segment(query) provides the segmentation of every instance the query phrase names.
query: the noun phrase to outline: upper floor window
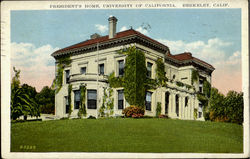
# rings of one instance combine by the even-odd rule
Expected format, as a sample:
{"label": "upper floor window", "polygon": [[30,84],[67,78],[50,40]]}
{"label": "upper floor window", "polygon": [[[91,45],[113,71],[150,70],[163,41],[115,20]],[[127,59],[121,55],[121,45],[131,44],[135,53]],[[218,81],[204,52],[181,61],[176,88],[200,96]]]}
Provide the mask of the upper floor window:
{"label": "upper floor window", "polygon": [[201,92],[202,94],[203,90],[203,80],[199,80],[199,92]]}
{"label": "upper floor window", "polygon": [[146,110],[152,111],[151,110],[152,96],[152,92],[146,92],[146,103],[145,101]]}
{"label": "upper floor window", "polygon": [[152,76],[152,68],[153,64],[149,62],[147,62],[147,77],[151,78]]}
{"label": "upper floor window", "polygon": [[100,75],[104,75],[104,64],[99,64],[99,73]]}
{"label": "upper floor window", "polygon": [[123,109],[124,107],[124,94],[123,90],[119,90],[117,91],[118,93],[118,109]]}
{"label": "upper floor window", "polygon": [[70,83],[69,82],[70,76],[70,70],[65,70],[66,84]]}
{"label": "upper floor window", "polygon": [[119,60],[118,63],[118,74],[119,76],[123,76],[124,74],[124,60]]}
{"label": "upper floor window", "polygon": [[75,91],[74,92],[74,109],[79,109],[80,103],[80,92],[81,91],[77,90]]}
{"label": "upper floor window", "polygon": [[86,67],[81,67],[81,74],[86,74]]}
{"label": "upper floor window", "polygon": [[97,91],[95,90],[87,90],[87,108],[90,109],[96,109],[97,105]]}

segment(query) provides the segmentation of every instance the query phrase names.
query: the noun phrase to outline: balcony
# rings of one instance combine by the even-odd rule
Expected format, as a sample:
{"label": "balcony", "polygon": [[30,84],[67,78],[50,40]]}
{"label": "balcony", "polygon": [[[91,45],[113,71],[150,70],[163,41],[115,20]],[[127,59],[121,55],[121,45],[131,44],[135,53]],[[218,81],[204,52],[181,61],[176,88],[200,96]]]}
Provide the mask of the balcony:
{"label": "balcony", "polygon": [[98,77],[98,81],[101,82],[107,82],[108,78],[107,79],[107,75],[98,75],[94,73],[87,73],[85,74],[76,74],[70,75],[70,79],[69,82],[84,81],[97,81],[97,77]]}

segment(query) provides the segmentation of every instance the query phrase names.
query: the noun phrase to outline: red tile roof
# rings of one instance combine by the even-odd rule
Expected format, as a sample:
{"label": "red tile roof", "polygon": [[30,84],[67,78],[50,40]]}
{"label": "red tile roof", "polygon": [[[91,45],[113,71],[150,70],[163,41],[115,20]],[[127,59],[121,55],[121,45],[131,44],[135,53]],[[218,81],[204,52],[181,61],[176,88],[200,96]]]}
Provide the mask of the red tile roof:
{"label": "red tile roof", "polygon": [[[105,36],[99,37],[95,39],[92,39],[81,42],[77,44],[72,45],[68,47],[56,51],[51,55],[59,54],[62,52],[67,51],[73,49],[80,48],[94,44],[96,44],[98,41],[99,43],[106,42],[113,41],[113,40],[125,37],[136,35],[143,38],[148,40],[163,47],[168,49],[168,47],[161,43],[139,32],[132,29],[127,30],[122,32],[118,32],[114,38],[109,39],[109,35]],[[166,55],[177,60],[181,62],[182,61],[189,60],[193,60],[203,64],[213,69],[215,68],[211,65],[201,60],[191,56],[193,55],[189,52],[183,52],[185,53],[178,54],[176,55],[168,54]]]}
{"label": "red tile roof", "polygon": [[132,29],[127,30],[122,32],[117,33],[115,37],[110,39],[108,35],[107,36],[103,36],[95,39],[92,39],[81,42],[77,44],[72,45],[68,47],[58,50],[55,52],[53,53],[57,53],[73,49],[78,48],[79,48],[90,45],[94,44],[98,42],[100,43],[105,42],[111,41],[117,39],[124,37],[130,36],[132,35],[136,35],[147,39],[154,43],[163,46],[161,47],[166,47],[166,48],[168,47],[164,45],[157,41],[152,39],[147,36],[144,35],[139,32]]}
{"label": "red tile roof", "polygon": [[212,68],[213,69],[215,68],[211,65],[197,58],[193,57],[191,53],[189,52],[185,52],[183,53],[174,55],[168,54],[168,56],[175,59],[180,61],[191,60],[201,63],[207,66],[208,67]]}

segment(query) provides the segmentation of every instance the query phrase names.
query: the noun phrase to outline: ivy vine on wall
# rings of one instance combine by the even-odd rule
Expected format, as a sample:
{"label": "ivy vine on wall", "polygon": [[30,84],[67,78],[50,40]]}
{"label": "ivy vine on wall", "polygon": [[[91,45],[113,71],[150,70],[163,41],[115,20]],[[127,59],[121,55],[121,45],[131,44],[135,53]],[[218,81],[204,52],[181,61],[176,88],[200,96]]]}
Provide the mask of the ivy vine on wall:
{"label": "ivy vine on wall", "polygon": [[191,83],[193,86],[193,83],[198,81],[199,77],[199,74],[197,70],[193,69],[192,72]]}
{"label": "ivy vine on wall", "polygon": [[113,95],[113,89],[109,87],[109,88],[104,87],[103,90],[103,95],[104,93],[102,105],[99,110],[99,116],[102,117],[110,117],[108,116],[113,115],[114,111],[114,98],[112,97]]}
{"label": "ivy vine on wall", "polygon": [[211,84],[206,80],[204,80],[203,85],[203,93],[198,93],[197,96],[198,100],[202,103],[203,107],[203,113],[204,111],[203,115],[205,118],[206,120],[206,116],[209,115],[208,112],[208,108],[210,100],[211,94]]}
{"label": "ivy vine on wall", "polygon": [[70,83],[68,86],[68,99],[69,107],[68,116],[69,118],[72,112],[72,107],[71,98],[72,86]]}
{"label": "ivy vine on wall", "polygon": [[62,57],[57,60],[57,68],[56,73],[57,71],[57,76],[55,80],[54,79],[55,84],[52,84],[56,86],[56,92],[57,94],[60,90],[62,86],[63,82],[63,73],[64,67],[70,65],[71,61],[70,56],[64,56],[66,57]]}
{"label": "ivy vine on wall", "polygon": [[124,72],[124,95],[127,102],[131,105],[140,106],[140,107],[144,107],[146,89],[145,88],[146,83],[145,83],[147,78],[146,76],[147,70],[146,65],[145,56],[144,52],[138,49],[137,50],[135,46],[133,46],[123,50],[123,54],[127,55],[126,60]]}
{"label": "ivy vine on wall", "polygon": [[162,86],[166,87],[167,85],[168,78],[166,77],[165,66],[163,61],[162,58],[158,58],[156,61],[156,67],[157,65],[156,70],[156,78],[158,86]]}
{"label": "ivy vine on wall", "polygon": [[86,86],[82,84],[80,86],[80,105],[78,113],[78,117],[81,118],[82,118],[82,116],[86,117],[87,114],[86,109],[86,103],[85,105],[86,101]]}
{"label": "ivy vine on wall", "polygon": [[113,72],[109,75],[108,76],[108,82],[110,86],[110,87],[114,88],[123,87],[124,85],[124,78],[122,77],[115,77],[115,73]]}

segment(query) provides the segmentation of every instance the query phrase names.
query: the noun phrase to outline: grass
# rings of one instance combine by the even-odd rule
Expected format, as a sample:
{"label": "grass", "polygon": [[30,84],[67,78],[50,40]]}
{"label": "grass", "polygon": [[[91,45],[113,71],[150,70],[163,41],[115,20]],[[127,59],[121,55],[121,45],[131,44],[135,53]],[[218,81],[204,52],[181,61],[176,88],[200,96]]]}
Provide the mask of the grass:
{"label": "grass", "polygon": [[39,121],[19,123],[12,123],[11,128],[11,151],[14,152],[69,152],[157,152],[161,153],[166,152],[184,152],[207,153],[243,153],[243,130],[242,126],[236,124],[194,121],[190,121],[167,119],[148,118],[146,119],[134,119],[120,118],[118,119],[84,119],[66,120],[44,121]]}

